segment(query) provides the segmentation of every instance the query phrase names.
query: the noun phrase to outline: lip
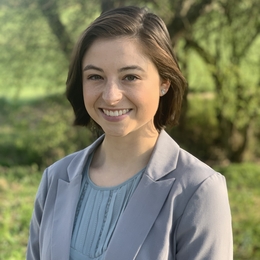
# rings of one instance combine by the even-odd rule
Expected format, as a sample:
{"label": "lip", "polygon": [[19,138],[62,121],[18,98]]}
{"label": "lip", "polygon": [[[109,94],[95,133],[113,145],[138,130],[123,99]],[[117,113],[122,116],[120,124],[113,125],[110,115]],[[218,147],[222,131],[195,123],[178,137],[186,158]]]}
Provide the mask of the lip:
{"label": "lip", "polygon": [[103,117],[108,121],[113,122],[117,122],[122,120],[127,117],[129,113],[130,113],[132,109],[111,109],[101,108],[99,109]]}

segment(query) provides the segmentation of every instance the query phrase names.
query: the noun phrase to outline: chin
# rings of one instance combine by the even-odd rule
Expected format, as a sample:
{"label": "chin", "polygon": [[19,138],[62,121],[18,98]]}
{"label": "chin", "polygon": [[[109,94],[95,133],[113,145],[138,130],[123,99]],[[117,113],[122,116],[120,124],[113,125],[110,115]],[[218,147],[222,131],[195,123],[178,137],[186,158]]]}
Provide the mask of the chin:
{"label": "chin", "polygon": [[108,136],[111,137],[124,137],[128,135],[128,133],[121,132],[117,132],[105,131],[105,134],[108,138]]}
{"label": "chin", "polygon": [[124,129],[103,129],[104,132],[107,137],[109,136],[112,137],[124,137],[128,136],[132,134],[134,134],[135,131],[131,131]]}

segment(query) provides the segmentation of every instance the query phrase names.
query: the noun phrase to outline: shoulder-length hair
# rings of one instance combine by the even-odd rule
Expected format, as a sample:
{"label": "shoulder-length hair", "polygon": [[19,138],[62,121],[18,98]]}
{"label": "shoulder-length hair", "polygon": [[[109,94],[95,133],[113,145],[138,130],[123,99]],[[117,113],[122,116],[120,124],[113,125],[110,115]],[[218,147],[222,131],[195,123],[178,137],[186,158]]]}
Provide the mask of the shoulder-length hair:
{"label": "shoulder-length hair", "polygon": [[153,13],[148,12],[146,8],[142,8],[130,6],[113,9],[103,13],[84,31],[76,44],[74,48],[68,73],[67,82],[66,95],[73,108],[75,115],[74,125],[87,126],[92,120],[87,112],[85,108],[83,97],[82,76],[82,63],[83,57],[95,40],[100,38],[129,37],[137,39],[146,55],[155,65],[161,78],[170,81],[170,87],[167,93],[163,96],[160,99],[157,111],[154,117],[154,125],[159,131],[167,125],[176,125],[179,119],[184,91],[185,91],[186,81],[180,70],[175,56],[172,49],[172,43],[166,26],[162,19]]}

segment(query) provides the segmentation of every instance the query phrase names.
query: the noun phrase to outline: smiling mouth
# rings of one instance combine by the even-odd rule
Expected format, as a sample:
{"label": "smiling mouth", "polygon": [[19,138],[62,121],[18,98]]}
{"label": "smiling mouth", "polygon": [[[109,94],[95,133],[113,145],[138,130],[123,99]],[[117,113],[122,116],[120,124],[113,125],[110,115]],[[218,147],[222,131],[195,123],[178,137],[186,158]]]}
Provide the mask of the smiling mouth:
{"label": "smiling mouth", "polygon": [[102,110],[104,113],[105,114],[108,116],[115,117],[123,115],[129,112],[130,110],[131,109],[116,110],[112,110],[114,111],[110,110],[102,109]]}

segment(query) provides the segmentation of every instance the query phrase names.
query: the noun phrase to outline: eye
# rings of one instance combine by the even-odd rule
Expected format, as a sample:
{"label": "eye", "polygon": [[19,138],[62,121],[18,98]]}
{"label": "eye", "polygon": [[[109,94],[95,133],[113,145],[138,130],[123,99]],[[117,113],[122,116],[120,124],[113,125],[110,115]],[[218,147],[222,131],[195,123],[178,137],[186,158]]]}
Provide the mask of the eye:
{"label": "eye", "polygon": [[90,75],[86,78],[89,80],[100,80],[103,78],[99,75],[95,75],[97,74],[94,75]]}
{"label": "eye", "polygon": [[126,75],[124,78],[124,80],[129,81],[134,81],[138,79],[138,77],[134,75]]}

